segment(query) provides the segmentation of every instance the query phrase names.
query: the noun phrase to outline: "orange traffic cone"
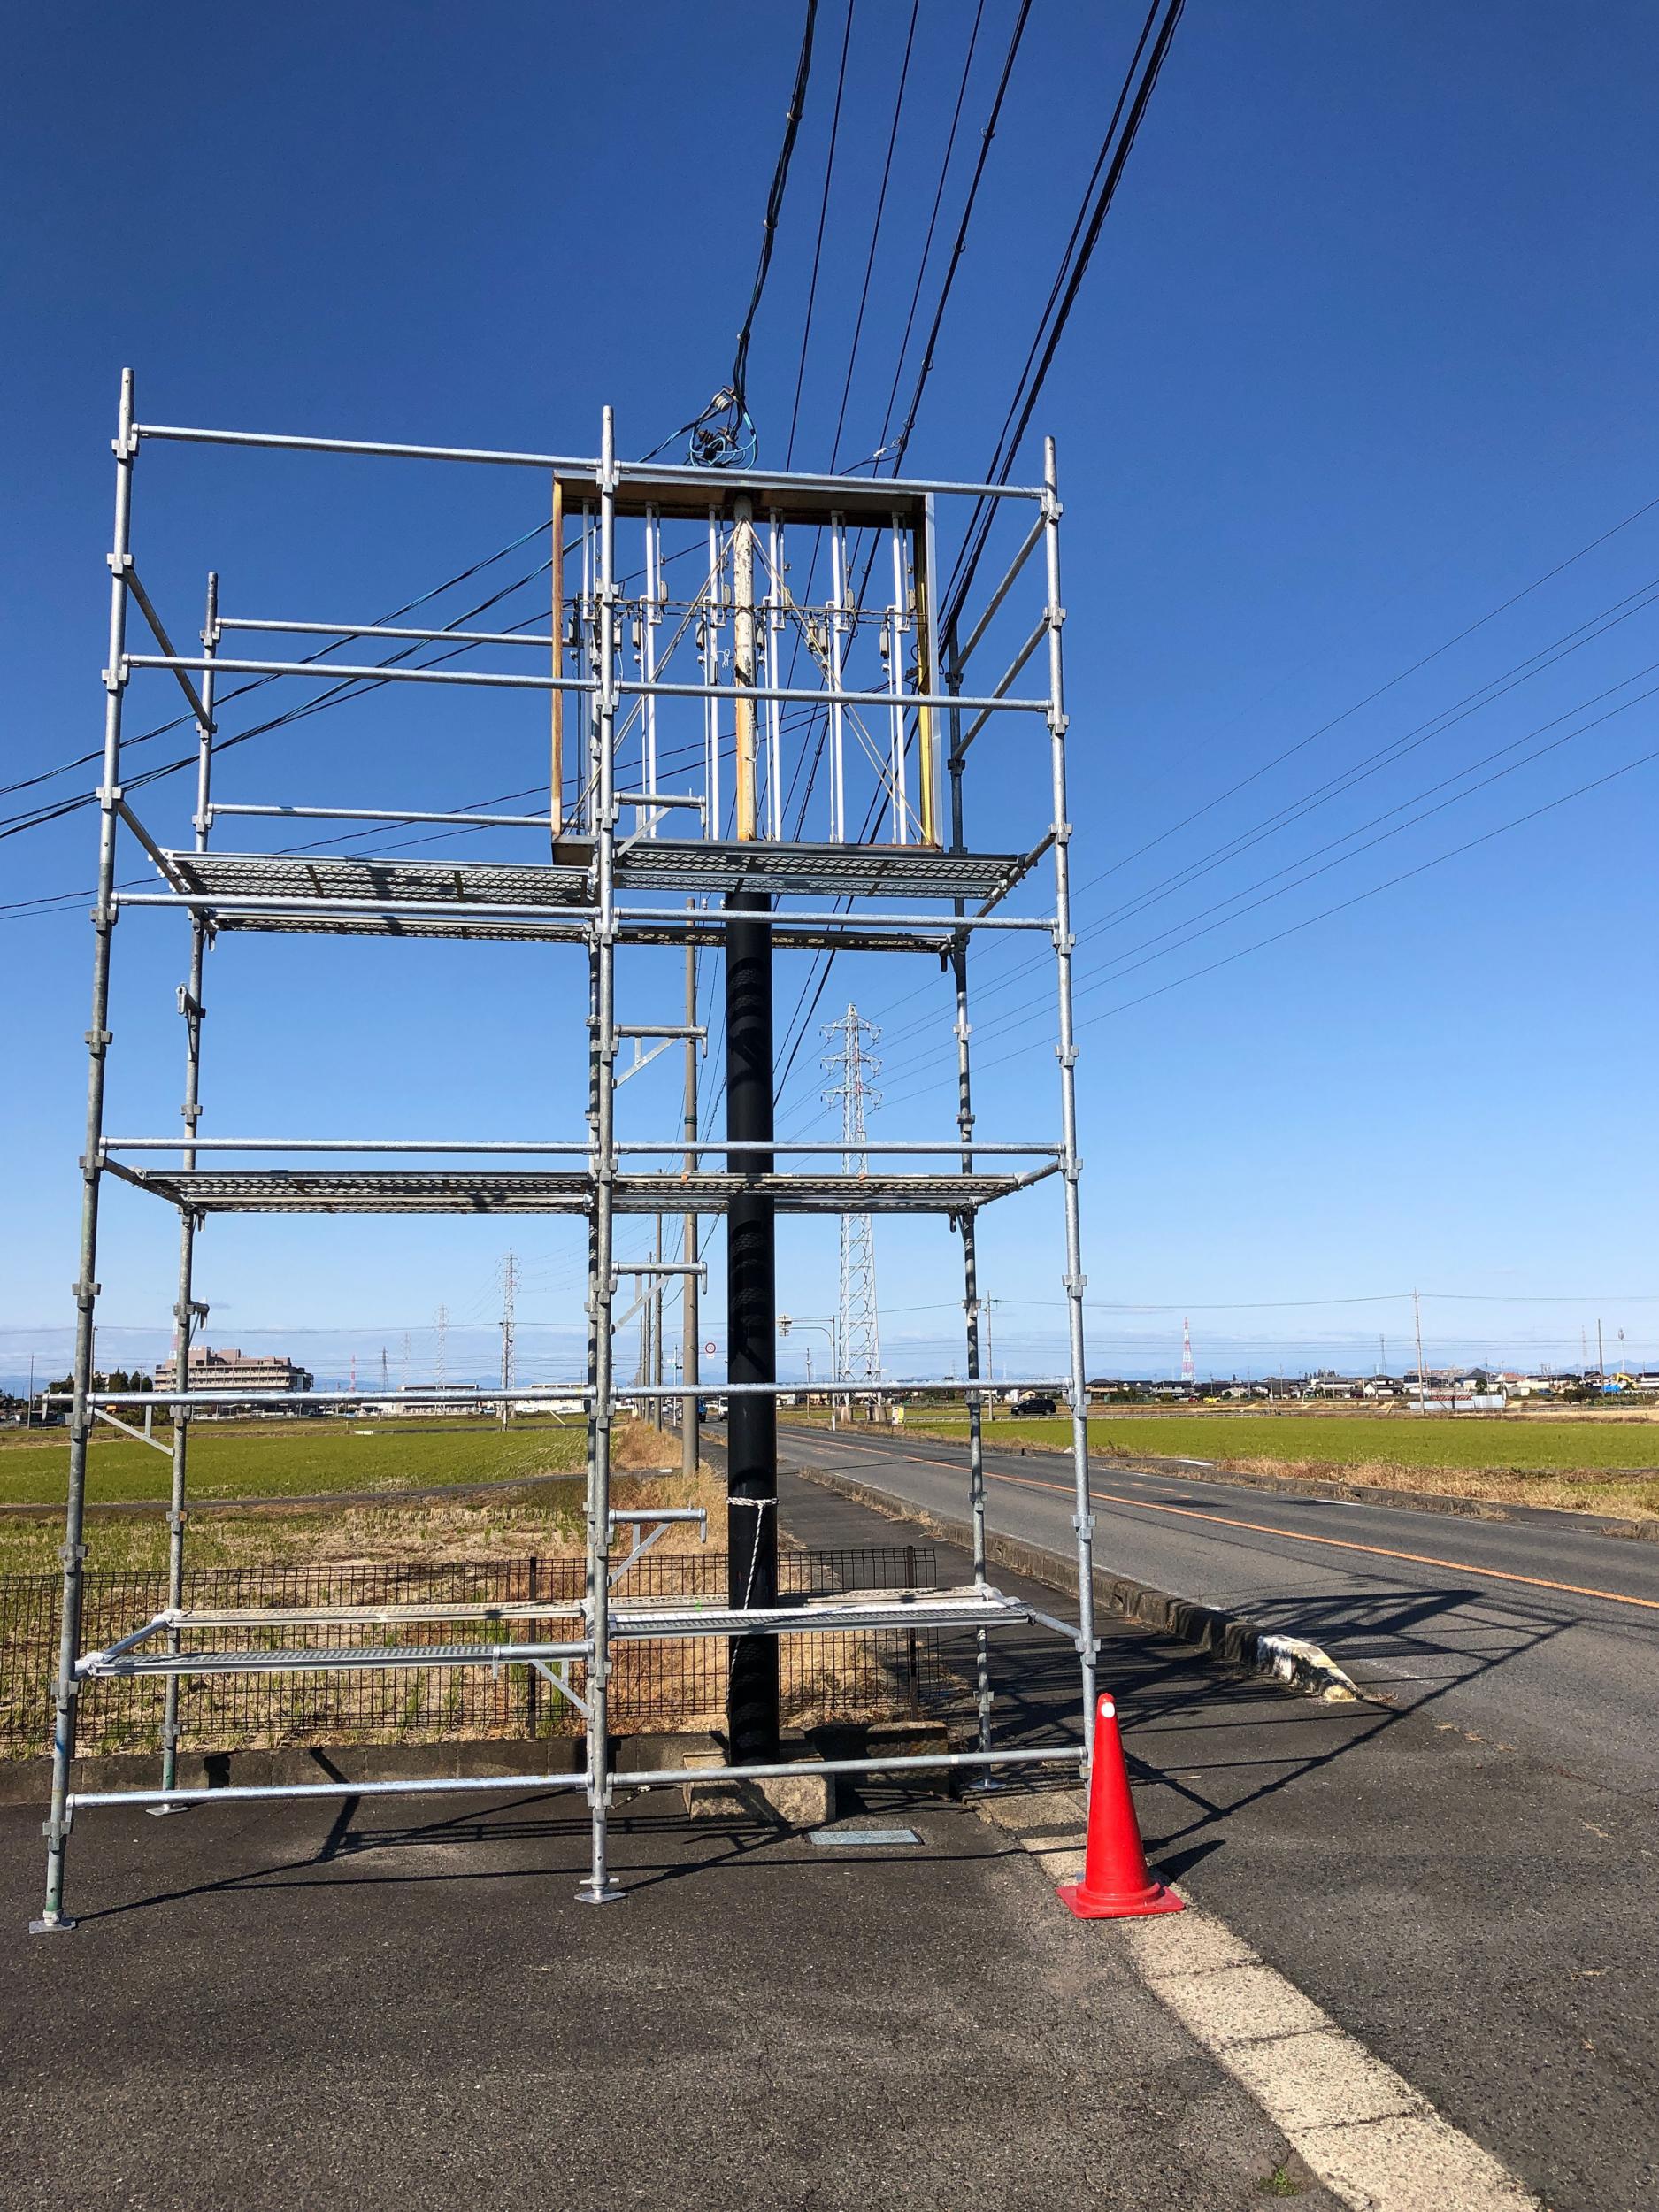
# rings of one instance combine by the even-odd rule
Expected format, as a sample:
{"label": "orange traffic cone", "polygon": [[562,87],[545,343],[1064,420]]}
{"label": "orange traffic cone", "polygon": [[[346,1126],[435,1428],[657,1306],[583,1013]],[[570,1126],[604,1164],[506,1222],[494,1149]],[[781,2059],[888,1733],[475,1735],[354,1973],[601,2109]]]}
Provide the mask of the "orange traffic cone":
{"label": "orange traffic cone", "polygon": [[1090,1785],[1085,1866],[1082,1881],[1061,1885],[1057,1894],[1071,1912],[1079,1918],[1133,1916],[1179,1911],[1184,1902],[1149,1874],[1132,1800],[1112,1697],[1102,1694],[1098,1701]]}

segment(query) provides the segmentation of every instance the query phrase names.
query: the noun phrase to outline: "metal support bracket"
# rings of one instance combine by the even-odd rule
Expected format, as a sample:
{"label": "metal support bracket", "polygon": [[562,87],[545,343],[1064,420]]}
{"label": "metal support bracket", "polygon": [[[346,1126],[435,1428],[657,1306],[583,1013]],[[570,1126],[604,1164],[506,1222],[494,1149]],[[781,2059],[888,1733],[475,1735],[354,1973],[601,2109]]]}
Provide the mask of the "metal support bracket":
{"label": "metal support bracket", "polygon": [[614,1586],[644,1553],[653,1548],[672,1524],[694,1520],[699,1524],[699,1541],[707,1544],[707,1512],[703,1508],[665,1508],[653,1509],[611,1511],[610,1517],[611,1528],[633,1524],[638,1531],[649,1527],[649,1533],[636,1533],[634,1547],[624,1560],[609,1572],[608,1586]]}
{"label": "metal support bracket", "polygon": [[567,1701],[586,1722],[591,1719],[590,1705],[571,1686],[565,1671],[567,1662],[549,1662],[535,1657],[529,1662],[534,1671],[549,1684],[551,1687]]}

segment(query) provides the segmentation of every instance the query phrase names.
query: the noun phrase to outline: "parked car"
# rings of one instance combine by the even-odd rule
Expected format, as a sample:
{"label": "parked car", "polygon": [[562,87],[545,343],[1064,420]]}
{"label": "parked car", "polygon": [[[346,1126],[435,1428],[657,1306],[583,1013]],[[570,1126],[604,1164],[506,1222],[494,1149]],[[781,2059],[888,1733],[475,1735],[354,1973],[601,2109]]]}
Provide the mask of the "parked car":
{"label": "parked car", "polygon": [[1010,1409],[1015,1416],[1053,1417],[1056,1411],[1056,1402],[1052,1395],[1038,1393],[1025,1394],[1011,1402]]}

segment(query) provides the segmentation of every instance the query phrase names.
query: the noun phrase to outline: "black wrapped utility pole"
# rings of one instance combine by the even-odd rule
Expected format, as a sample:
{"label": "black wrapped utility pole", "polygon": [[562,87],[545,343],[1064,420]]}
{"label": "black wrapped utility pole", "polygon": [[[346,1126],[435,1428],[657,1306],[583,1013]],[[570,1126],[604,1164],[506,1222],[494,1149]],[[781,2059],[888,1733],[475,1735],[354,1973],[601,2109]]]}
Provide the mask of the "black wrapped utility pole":
{"label": "black wrapped utility pole", "polygon": [[[776,1379],[774,1201],[768,1196],[748,1193],[732,1197],[727,1212],[727,1371],[733,1388],[728,1402],[728,1530],[731,1604],[741,1609],[776,1605],[778,1583],[776,1400],[769,1394],[745,1392],[743,1384],[773,1384]],[[727,1138],[766,1144],[773,1136],[772,937],[767,895],[737,891],[726,898]],[[779,1735],[779,1652],[775,1635],[740,1637],[733,1644],[727,1702],[731,1757],[735,1763],[775,1759]],[[733,1153],[733,1164],[755,1172],[771,1172],[770,1149]]]}
{"label": "black wrapped utility pole", "polygon": [[[727,1368],[729,1383],[727,1496],[731,1604],[739,1610],[775,1606],[778,1586],[776,1400],[769,1389],[750,1393],[742,1385],[772,1386],[777,1379],[774,1201],[746,1192],[731,1199],[727,1212]],[[731,1166],[766,1175],[772,1169],[773,1063],[771,899],[765,893],[739,890],[726,897],[726,1134],[735,1145],[758,1147],[729,1155]],[[733,1640],[726,1703],[732,1762],[752,1764],[777,1758],[779,1740],[779,1652],[776,1636],[754,1635]],[[733,683],[740,687],[756,683],[752,507],[745,496],[736,502],[733,542]],[[736,828],[739,841],[753,841],[757,826],[754,700],[740,692],[736,705]]]}

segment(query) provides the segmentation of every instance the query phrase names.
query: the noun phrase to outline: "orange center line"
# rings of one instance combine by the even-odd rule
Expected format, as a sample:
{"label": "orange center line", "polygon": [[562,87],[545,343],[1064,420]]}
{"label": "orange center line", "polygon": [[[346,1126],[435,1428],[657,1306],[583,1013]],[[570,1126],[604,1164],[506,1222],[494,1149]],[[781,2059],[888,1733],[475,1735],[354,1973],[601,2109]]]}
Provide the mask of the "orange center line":
{"label": "orange center line", "polygon": [[[1659,1600],[1535,1577],[1474,1563],[1257,1524],[1203,1509],[1150,1502],[1100,1491],[1091,1486],[1091,1497],[1139,1509],[1197,1519],[1226,1527],[1371,1555],[1409,1562],[1564,1594],[1578,1595],[1659,1612]],[[987,1480],[1070,1496],[1072,1486],[998,1472],[987,1467]],[[963,1472],[962,1465],[907,1454],[914,1463]]]}

